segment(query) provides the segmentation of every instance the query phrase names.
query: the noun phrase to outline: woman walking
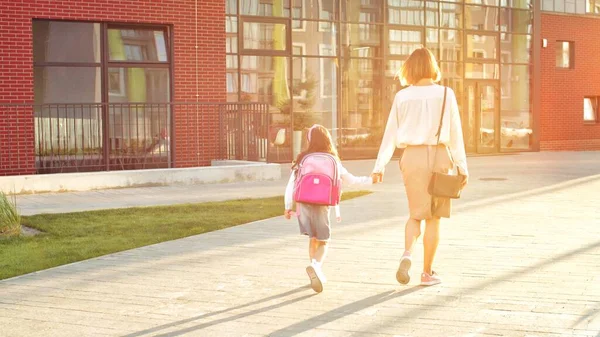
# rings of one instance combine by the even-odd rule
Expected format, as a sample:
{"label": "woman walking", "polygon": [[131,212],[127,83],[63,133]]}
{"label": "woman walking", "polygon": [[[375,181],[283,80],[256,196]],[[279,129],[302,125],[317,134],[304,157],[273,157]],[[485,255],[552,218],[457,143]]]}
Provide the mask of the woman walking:
{"label": "woman walking", "polygon": [[410,281],[411,254],[415,243],[421,232],[421,222],[425,220],[424,247],[424,264],[420,283],[427,286],[440,283],[441,279],[432,267],[439,241],[440,217],[449,217],[451,212],[451,199],[432,197],[427,191],[432,172],[446,173],[456,165],[460,174],[468,176],[467,164],[456,96],[452,90],[436,84],[441,78],[441,72],[433,55],[427,48],[421,48],[414,51],[404,64],[400,72],[400,83],[409,86],[396,94],[389,116],[373,173],[383,177],[385,167],[390,160],[396,147],[404,149],[400,165],[409,205],[410,215],[405,227],[405,248],[396,276],[399,283],[406,284]]}

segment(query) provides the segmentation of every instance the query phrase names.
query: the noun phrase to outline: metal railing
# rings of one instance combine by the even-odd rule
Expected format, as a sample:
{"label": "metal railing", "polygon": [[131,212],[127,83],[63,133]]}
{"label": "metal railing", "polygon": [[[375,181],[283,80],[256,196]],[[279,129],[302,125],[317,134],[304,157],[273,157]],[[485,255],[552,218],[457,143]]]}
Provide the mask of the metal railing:
{"label": "metal railing", "polygon": [[86,103],[70,104],[0,104],[0,131],[5,131],[0,137],[0,174],[19,174],[19,170],[29,172],[35,166],[35,173],[56,173],[203,166],[209,165],[213,159],[267,160],[268,144],[266,135],[269,124],[268,105],[258,103]]}

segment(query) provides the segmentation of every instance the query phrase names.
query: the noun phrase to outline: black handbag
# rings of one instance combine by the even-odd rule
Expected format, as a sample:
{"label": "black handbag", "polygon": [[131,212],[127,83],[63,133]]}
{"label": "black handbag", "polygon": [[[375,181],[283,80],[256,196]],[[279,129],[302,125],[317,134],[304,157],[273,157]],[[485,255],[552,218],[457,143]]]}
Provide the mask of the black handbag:
{"label": "black handbag", "polygon": [[[437,172],[433,172],[428,187],[428,193],[433,197],[457,199],[459,198],[467,180],[467,176],[460,174],[460,170],[458,170],[458,175],[453,175]],[[446,86],[444,89],[444,96],[439,127],[436,135],[437,137],[437,141],[434,162],[434,170],[437,159],[437,149],[439,146],[442,124],[445,111],[447,91]],[[455,165],[453,160],[451,158],[453,165]]]}

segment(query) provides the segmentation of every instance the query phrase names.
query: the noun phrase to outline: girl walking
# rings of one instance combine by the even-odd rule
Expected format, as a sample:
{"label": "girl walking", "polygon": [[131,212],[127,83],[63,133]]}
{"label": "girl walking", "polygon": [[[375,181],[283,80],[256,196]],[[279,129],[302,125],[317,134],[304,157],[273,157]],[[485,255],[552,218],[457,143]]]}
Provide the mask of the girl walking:
{"label": "girl walking", "polygon": [[[310,280],[312,289],[316,292],[321,292],[326,279],[322,269],[331,236],[330,215],[330,205],[317,201],[326,189],[329,193],[333,190],[333,197],[329,195],[329,199],[339,199],[340,190],[336,191],[336,181],[340,180],[341,184],[355,184],[370,185],[375,182],[376,176],[366,177],[357,177],[348,172],[342,165],[328,130],[320,125],[313,125],[308,131],[307,135],[308,141],[308,148],[299,154],[292,166],[292,172],[287,185],[285,195],[285,210],[284,215],[286,219],[290,219],[293,213],[294,200],[312,200],[316,202],[296,202],[297,215],[301,234],[309,237],[309,254],[310,264],[305,268]],[[300,185],[301,173],[311,171],[312,174]],[[338,203],[334,201],[337,221],[341,221]],[[331,165],[331,170],[327,171],[328,165]],[[331,180],[333,188],[329,185]],[[301,185],[302,191],[298,190]]]}

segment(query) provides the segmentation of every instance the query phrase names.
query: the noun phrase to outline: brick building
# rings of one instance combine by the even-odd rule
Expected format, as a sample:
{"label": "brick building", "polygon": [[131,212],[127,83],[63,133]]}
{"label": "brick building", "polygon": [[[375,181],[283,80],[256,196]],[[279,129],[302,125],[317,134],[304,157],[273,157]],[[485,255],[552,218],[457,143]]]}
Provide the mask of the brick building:
{"label": "brick building", "polygon": [[[27,0],[0,0],[0,175],[208,165],[230,142],[246,146],[234,155],[247,160],[247,147],[264,147],[271,161],[289,161],[303,141],[302,130],[316,121],[330,128],[344,159],[375,157],[394,93],[400,89],[394,74],[414,48],[424,44],[437,54],[444,74],[443,84],[453,87],[459,98],[467,151],[473,153],[551,150],[600,150],[600,126],[597,113],[600,94],[599,69],[594,66],[600,48],[593,34],[600,28],[600,4],[592,0],[508,0],[450,1],[360,0]],[[223,105],[258,102],[267,107],[267,120],[238,116],[234,126],[222,124]]]}

